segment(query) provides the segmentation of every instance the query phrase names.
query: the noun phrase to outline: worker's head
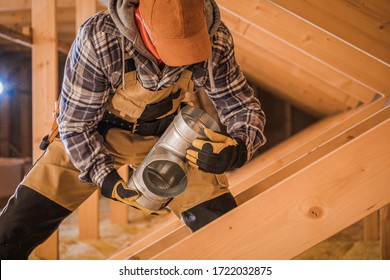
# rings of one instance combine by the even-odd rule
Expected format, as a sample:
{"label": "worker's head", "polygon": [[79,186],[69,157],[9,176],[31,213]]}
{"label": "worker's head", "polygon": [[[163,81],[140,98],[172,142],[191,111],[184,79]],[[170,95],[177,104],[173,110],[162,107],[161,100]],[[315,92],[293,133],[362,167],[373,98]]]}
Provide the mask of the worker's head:
{"label": "worker's head", "polygon": [[140,0],[140,9],[144,22],[145,27],[147,28],[153,42],[163,62],[171,66],[179,66],[197,63],[205,60],[211,55],[211,44],[206,22],[205,9],[205,0]]}

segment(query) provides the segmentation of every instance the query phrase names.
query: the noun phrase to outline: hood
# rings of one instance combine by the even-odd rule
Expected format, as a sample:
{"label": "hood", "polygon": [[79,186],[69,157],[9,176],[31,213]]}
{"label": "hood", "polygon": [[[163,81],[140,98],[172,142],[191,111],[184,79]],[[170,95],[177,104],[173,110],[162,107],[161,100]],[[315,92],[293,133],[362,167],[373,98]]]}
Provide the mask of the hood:
{"label": "hood", "polygon": [[[134,7],[138,5],[140,0],[109,0],[108,7],[110,13],[114,23],[122,34],[131,42],[132,42],[136,50],[144,54],[149,53],[144,45],[141,37],[138,31],[134,17]],[[206,0],[206,17],[210,38],[214,35],[220,23],[220,14],[218,6],[214,0]]]}

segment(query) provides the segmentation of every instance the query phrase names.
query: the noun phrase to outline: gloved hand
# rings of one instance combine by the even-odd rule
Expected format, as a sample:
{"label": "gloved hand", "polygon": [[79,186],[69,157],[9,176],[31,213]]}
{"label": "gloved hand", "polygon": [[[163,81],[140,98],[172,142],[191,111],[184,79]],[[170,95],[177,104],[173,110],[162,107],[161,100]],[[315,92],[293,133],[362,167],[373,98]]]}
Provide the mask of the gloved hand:
{"label": "gloved hand", "polygon": [[110,172],[104,180],[101,190],[101,194],[106,197],[130,205],[134,201],[140,196],[138,190],[130,188],[124,180],[120,176],[115,169]]}
{"label": "gloved hand", "polygon": [[155,210],[148,209],[142,206],[136,201],[141,195],[136,188],[130,188],[124,180],[123,180],[115,169],[109,173],[105,179],[102,186],[101,190],[101,194],[106,197],[120,202],[149,214],[156,215],[160,215],[165,214],[170,212],[170,210],[166,208]]}
{"label": "gloved hand", "polygon": [[207,128],[205,128],[204,132],[208,140],[196,139],[192,142],[192,147],[188,148],[186,156],[189,164],[195,168],[208,173],[221,174],[231,169],[241,167],[247,161],[247,150],[244,141],[239,138],[235,139]]}

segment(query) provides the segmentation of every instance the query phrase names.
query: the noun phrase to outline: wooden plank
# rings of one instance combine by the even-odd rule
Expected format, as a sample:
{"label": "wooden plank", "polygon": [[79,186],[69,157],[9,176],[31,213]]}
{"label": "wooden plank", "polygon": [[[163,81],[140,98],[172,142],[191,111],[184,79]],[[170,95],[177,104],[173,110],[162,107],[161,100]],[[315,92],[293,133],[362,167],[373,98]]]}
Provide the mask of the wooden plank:
{"label": "wooden plank", "polygon": [[[245,21],[255,28],[263,30],[276,37],[282,42],[291,46],[332,67],[336,70],[346,74],[356,81],[366,85],[375,91],[390,95],[390,67],[377,59],[360,50],[331,34],[309,23],[296,15],[292,14],[270,2],[266,0],[246,0],[238,2],[233,0],[217,0],[221,10],[228,11]],[[251,39],[249,35],[247,39]]]}
{"label": "wooden plank", "polygon": [[[115,201],[111,200],[113,201],[110,201],[110,219],[112,224],[115,224],[124,225],[128,224],[128,208],[129,208],[126,204]],[[118,173],[122,178],[124,180],[127,182],[130,178],[131,174],[132,175],[128,166],[129,165],[125,165],[118,169]]]}
{"label": "wooden plank", "polygon": [[0,38],[2,38],[20,45],[32,48],[32,37],[23,34],[15,31],[3,25],[0,25]]}
{"label": "wooden plank", "polygon": [[[5,0],[0,0],[0,11],[13,11],[29,9],[33,8],[35,0],[11,0],[13,1]],[[74,7],[75,5],[75,0],[61,0],[59,1],[58,2],[58,7],[65,8]]]}
{"label": "wooden plank", "polygon": [[222,16],[225,22],[231,29],[236,45],[236,56],[247,76],[272,92],[276,93],[284,99],[314,115],[321,116],[328,115],[354,107],[361,101],[367,103],[372,99],[375,92],[345,74],[301,51],[282,41],[266,31],[255,27],[227,11],[222,10]]}
{"label": "wooden plank", "polygon": [[364,218],[364,240],[367,241],[378,241],[379,239],[379,212],[377,211],[368,216]]}
{"label": "wooden plank", "polygon": [[31,12],[30,8],[25,10],[13,11],[6,11],[0,12],[0,24],[9,26],[12,25],[20,26],[25,25],[31,25]]}
{"label": "wooden plank", "polygon": [[78,207],[79,223],[78,221],[79,227],[79,240],[94,240],[99,239],[99,200],[100,194],[98,189],[82,204]]}
{"label": "wooden plank", "polygon": [[97,4],[96,0],[75,0],[76,10],[75,8],[76,14],[76,27],[78,28],[87,19],[98,11]]}
{"label": "wooden plank", "polygon": [[[265,51],[280,60],[284,60],[292,64],[286,69],[296,75],[297,70],[291,71],[298,65],[307,72],[308,77],[313,76],[314,80],[319,80],[327,83],[329,90],[324,90],[326,94],[332,96],[335,100],[345,101],[346,96],[351,96],[366,103],[371,100],[372,97],[367,88],[359,82],[355,81],[346,73],[344,73],[337,69],[294,46],[265,30],[241,18],[227,10],[222,9],[221,13],[224,21],[232,30],[234,37],[240,36],[240,42],[237,42],[239,47],[248,48],[244,45],[250,42],[257,46],[257,50],[250,55],[246,53],[246,56],[255,57]],[[263,68],[259,66],[264,64],[260,64],[256,68]]]}
{"label": "wooden plank", "polygon": [[[52,115],[53,105],[58,93],[58,66],[57,47],[56,24],[56,1],[50,0],[32,0],[32,26],[33,30],[32,63],[32,121],[33,161],[37,160],[42,152],[39,148],[39,144],[41,140],[48,132],[52,123]],[[58,231],[56,231],[48,240],[36,249],[36,255],[41,258],[46,259],[58,259],[59,255],[58,246]]]}
{"label": "wooden plank", "polygon": [[308,249],[384,206],[390,202],[390,189],[388,185],[390,178],[390,165],[383,164],[390,161],[390,118],[383,122],[348,143],[281,182],[262,194],[253,198],[210,224],[152,258],[153,259],[290,259]]}
{"label": "wooden plank", "polygon": [[[261,178],[267,177],[288,164],[307,153],[344,130],[376,112],[383,106],[385,99],[383,96],[377,99],[370,104],[361,107],[327,119],[315,124],[263,154],[250,162],[238,170],[228,174],[231,193],[236,196],[253,185]],[[171,227],[175,229],[168,233],[160,231],[153,232],[150,238],[135,247],[133,245],[122,249],[118,253],[115,259],[132,258],[140,258],[147,255],[143,252],[149,252],[151,247],[155,251],[159,248],[161,248],[160,243],[164,237],[177,242],[181,239],[175,226],[171,225],[166,225],[166,227]]]}
{"label": "wooden plank", "polygon": [[[32,48],[32,37],[28,35],[25,35],[21,33],[4,26],[0,26],[0,38],[2,38],[14,43],[27,47]],[[57,50],[62,53],[67,54],[70,48],[69,44],[62,42],[58,42],[57,46]]]}
{"label": "wooden plank", "polygon": [[[173,236],[177,231],[176,230],[183,226],[183,222],[178,219],[172,212],[161,219],[158,223],[154,224],[151,228],[139,236],[136,236],[134,241],[126,245],[115,253],[108,257],[108,259],[117,260],[129,259],[131,258],[135,259],[134,253],[142,254],[142,250],[147,250],[149,246],[155,246],[160,240],[168,235]],[[140,254],[137,258],[141,259]]]}
{"label": "wooden plank", "polygon": [[380,210],[380,230],[381,250],[381,259],[386,260],[390,260],[390,206],[388,205],[387,205]]}
{"label": "wooden plank", "polygon": [[[99,239],[99,199],[100,195],[99,191],[95,191],[78,209],[79,217],[79,240],[95,239]],[[89,17],[94,14],[97,10],[96,0],[76,0],[76,24],[77,28]]]}
{"label": "wooden plank", "polygon": [[112,201],[110,201],[110,220],[112,224],[123,225],[127,225],[128,223],[128,207],[127,205],[120,202]]}
{"label": "wooden plank", "polygon": [[[300,62],[291,62],[272,53],[272,48],[265,48],[254,43],[239,34],[232,31],[236,44],[235,50],[237,59],[247,76],[264,88],[297,107],[317,117],[323,117],[338,113],[357,106],[358,100],[350,96],[343,93],[342,86],[337,88],[328,82],[332,80],[326,80],[316,77],[315,72],[310,71],[301,67]],[[332,98],[329,92],[339,93],[345,99],[342,101]],[[351,79],[344,79],[346,85],[350,84]],[[372,94],[372,90],[365,90],[365,92]],[[317,70],[321,68],[319,64]]]}
{"label": "wooden plank", "polygon": [[346,2],[351,4],[364,10],[368,13],[373,15],[377,15],[382,17],[384,18],[388,18],[390,14],[390,1],[386,0],[377,0],[373,1],[361,0],[346,0]]}
{"label": "wooden plank", "polygon": [[[167,248],[177,243],[177,241],[185,238],[191,235],[191,231],[185,226],[181,223],[176,222],[174,223],[172,222],[167,224],[163,231],[159,232],[158,233],[157,237],[159,237],[160,233],[164,232],[168,229],[168,233],[157,240],[157,241],[150,244],[145,244],[145,241],[140,242],[131,247],[130,255],[128,255],[127,259],[138,260],[143,260],[148,259]],[[150,236],[151,240],[155,240],[156,236]]]}
{"label": "wooden plank", "polygon": [[321,143],[316,147],[300,157],[283,167],[276,172],[262,178],[253,185],[235,196],[236,201],[239,203],[243,203],[248,200],[300,170],[306,167],[319,158],[324,156],[330,152],[347,143],[357,137],[365,131],[372,127],[379,122],[390,119],[390,107],[386,107],[386,108],[336,136],[328,141]]}
{"label": "wooden plank", "polygon": [[[30,27],[31,23],[31,9],[24,9],[24,10],[0,12],[0,24],[10,26],[10,25],[21,26],[25,25]],[[57,8],[57,27],[58,29],[60,24],[75,23],[75,7],[69,8]]]}
{"label": "wooden plank", "polygon": [[245,189],[254,185],[259,181],[303,156],[344,131],[360,122],[382,108],[386,98],[382,97],[371,103],[350,111],[345,112],[341,114],[327,118],[307,128],[286,140],[280,144],[260,155],[239,169],[229,174],[229,182],[232,193],[236,196]]}
{"label": "wooden plank", "polygon": [[377,10],[369,10],[361,4],[357,5],[355,3],[345,0],[322,1],[314,0],[271,0],[275,3],[300,16],[318,26],[374,56],[390,65],[390,28],[387,28],[386,24],[390,19],[390,13],[385,15]]}
{"label": "wooden plank", "polygon": [[[0,11],[16,11],[20,10],[31,9],[32,5],[32,4],[34,0],[11,0],[13,1],[7,0],[0,0]],[[61,0],[59,1],[58,2],[58,7],[61,8],[71,8],[75,7],[75,1],[79,1],[77,0]],[[107,7],[107,6],[102,4],[100,0],[96,0],[98,3],[98,7],[99,9],[103,9]]]}

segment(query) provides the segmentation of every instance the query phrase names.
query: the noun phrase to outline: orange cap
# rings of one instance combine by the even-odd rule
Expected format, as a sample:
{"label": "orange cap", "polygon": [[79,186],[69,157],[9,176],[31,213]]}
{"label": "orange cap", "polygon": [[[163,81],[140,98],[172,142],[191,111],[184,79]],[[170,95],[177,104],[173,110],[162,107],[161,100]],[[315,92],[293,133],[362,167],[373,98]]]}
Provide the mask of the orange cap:
{"label": "orange cap", "polygon": [[205,0],[141,0],[139,6],[146,28],[149,30],[152,41],[164,63],[171,66],[179,66],[188,65],[204,61],[211,55],[211,44],[206,22],[205,9]]}

